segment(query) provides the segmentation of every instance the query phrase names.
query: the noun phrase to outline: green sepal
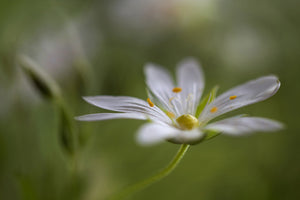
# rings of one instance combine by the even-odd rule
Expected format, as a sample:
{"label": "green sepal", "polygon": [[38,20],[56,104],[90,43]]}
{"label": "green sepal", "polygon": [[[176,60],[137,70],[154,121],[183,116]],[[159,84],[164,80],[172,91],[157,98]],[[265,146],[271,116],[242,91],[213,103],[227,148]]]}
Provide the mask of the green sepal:
{"label": "green sepal", "polygon": [[219,88],[220,87],[216,86],[210,91],[210,93],[205,96],[206,97],[202,99],[202,100],[197,107],[197,108],[196,112],[195,117],[198,118],[205,107],[207,105],[211,103],[216,97],[217,92]]}
{"label": "green sepal", "polygon": [[203,141],[211,139],[221,134],[221,132],[219,131],[210,130],[206,130],[205,133],[205,138],[204,136]]}

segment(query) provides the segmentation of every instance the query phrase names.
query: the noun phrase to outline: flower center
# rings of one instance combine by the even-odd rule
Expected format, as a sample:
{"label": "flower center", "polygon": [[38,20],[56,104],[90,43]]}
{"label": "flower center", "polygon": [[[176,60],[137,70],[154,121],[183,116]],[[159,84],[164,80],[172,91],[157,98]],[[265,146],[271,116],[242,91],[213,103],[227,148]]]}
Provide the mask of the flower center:
{"label": "flower center", "polygon": [[182,115],[176,119],[176,120],[180,127],[181,128],[185,130],[190,130],[198,126],[199,126],[199,122],[198,119],[193,116],[188,114],[183,114],[185,115]]}

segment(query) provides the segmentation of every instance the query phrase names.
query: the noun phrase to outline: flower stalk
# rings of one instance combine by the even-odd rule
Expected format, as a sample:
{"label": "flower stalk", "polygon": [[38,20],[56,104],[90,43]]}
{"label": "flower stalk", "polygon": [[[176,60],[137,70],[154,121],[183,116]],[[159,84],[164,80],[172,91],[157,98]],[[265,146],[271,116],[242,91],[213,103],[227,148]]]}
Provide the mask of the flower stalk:
{"label": "flower stalk", "polygon": [[156,174],[148,178],[126,188],[119,193],[114,196],[112,196],[110,200],[119,200],[124,199],[134,194],[139,191],[140,191],[153,184],[161,180],[170,174],[176,167],[180,162],[189,148],[191,146],[187,144],[182,144],[180,147],[180,148],[175,156],[171,162],[163,169]]}

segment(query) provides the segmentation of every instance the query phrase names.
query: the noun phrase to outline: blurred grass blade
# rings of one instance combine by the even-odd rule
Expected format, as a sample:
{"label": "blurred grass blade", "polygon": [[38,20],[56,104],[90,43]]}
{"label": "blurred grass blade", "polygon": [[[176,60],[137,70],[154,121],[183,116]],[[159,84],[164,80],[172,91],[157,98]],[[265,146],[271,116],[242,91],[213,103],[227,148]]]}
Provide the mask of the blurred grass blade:
{"label": "blurred grass blade", "polygon": [[206,134],[203,140],[203,141],[211,139],[219,135],[220,133],[221,135],[221,132],[209,130],[208,132],[208,130],[204,133]]}
{"label": "blurred grass blade", "polygon": [[61,94],[60,90],[58,86],[54,80],[43,71],[41,67],[40,68],[36,62],[35,62],[30,58],[24,55],[18,57],[18,62],[28,77],[34,85],[35,87],[44,97],[52,99],[59,98]]}
{"label": "blurred grass blade", "polygon": [[76,146],[76,135],[74,125],[71,118],[69,113],[65,106],[61,105],[59,107],[60,120],[59,131],[60,142],[65,152],[69,154],[69,155],[73,155],[75,154]]}

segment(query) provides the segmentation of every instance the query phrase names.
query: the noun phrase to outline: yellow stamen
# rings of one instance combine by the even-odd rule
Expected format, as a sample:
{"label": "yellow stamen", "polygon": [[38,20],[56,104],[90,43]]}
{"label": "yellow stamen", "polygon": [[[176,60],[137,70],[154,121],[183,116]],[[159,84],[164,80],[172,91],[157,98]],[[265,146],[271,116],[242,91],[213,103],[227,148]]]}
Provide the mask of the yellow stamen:
{"label": "yellow stamen", "polygon": [[167,113],[166,113],[168,117],[173,118],[171,119],[175,118],[175,114],[171,112],[167,111]]}
{"label": "yellow stamen", "polygon": [[211,108],[210,112],[213,113],[217,111],[219,109],[216,107],[212,107],[214,108]]}
{"label": "yellow stamen", "polygon": [[230,96],[229,99],[232,100],[238,97],[234,95],[235,96]]}
{"label": "yellow stamen", "polygon": [[172,90],[174,93],[178,93],[182,91],[182,88],[178,87],[174,87],[176,88],[172,88],[174,89]]}
{"label": "yellow stamen", "polygon": [[173,108],[172,102],[175,98],[176,97],[171,97],[169,100],[169,105]]}
{"label": "yellow stamen", "polygon": [[147,101],[150,107],[154,107],[154,103],[149,99],[151,98],[147,98]]}
{"label": "yellow stamen", "polygon": [[169,100],[170,104],[171,102],[171,101],[175,99],[175,97],[171,97]]}

